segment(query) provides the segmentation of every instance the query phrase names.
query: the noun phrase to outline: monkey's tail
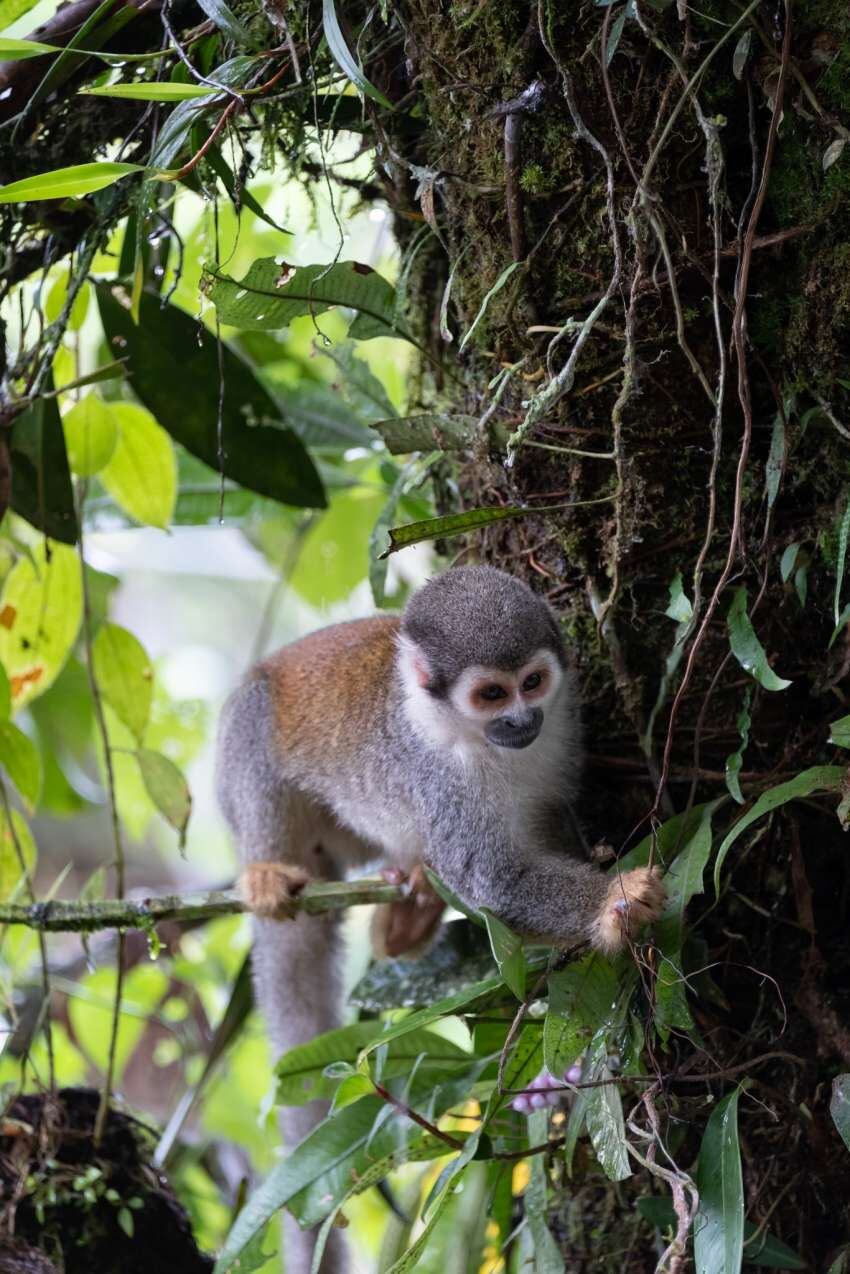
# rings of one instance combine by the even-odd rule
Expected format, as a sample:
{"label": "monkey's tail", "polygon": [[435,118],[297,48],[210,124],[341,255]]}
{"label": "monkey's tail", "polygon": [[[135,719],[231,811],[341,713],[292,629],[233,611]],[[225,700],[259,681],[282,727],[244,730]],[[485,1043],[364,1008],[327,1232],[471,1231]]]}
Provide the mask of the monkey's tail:
{"label": "monkey's tail", "polygon": [[[339,974],[343,961],[338,917],[300,915],[289,921],[255,920],[255,938],[253,960],[255,996],[267,1023],[273,1053],[276,1058],[295,1046],[309,1042],[316,1036],[340,1025],[341,993]],[[291,1214],[285,1211],[283,1225],[283,1257],[285,1274],[310,1274],[317,1231],[301,1229]],[[280,1107],[279,1121],[286,1153],[299,1144],[327,1114],[327,1102],[311,1101],[299,1106]],[[339,1230],[331,1231],[320,1267],[320,1274],[348,1274],[350,1267],[345,1240]]]}

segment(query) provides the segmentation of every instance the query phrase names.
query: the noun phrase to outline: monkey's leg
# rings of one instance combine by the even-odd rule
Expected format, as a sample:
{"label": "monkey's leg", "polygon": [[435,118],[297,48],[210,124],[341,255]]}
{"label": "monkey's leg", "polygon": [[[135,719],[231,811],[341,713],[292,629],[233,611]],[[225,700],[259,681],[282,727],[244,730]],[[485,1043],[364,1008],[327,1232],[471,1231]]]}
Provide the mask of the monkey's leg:
{"label": "monkey's leg", "polygon": [[[441,919],[445,904],[429,883],[421,865],[417,863],[406,880],[408,895],[402,900],[376,907],[371,926],[371,941],[373,953],[376,958],[388,957],[393,958],[403,955],[417,956],[426,949]],[[382,874],[394,883],[405,883],[404,873],[399,868],[387,868]]]}

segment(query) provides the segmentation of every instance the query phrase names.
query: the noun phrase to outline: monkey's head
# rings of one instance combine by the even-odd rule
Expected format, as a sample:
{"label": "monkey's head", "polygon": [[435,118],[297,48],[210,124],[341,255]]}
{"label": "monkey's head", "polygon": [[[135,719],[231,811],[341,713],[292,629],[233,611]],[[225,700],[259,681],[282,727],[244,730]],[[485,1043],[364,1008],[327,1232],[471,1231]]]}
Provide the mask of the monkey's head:
{"label": "monkey's head", "polygon": [[455,568],[430,581],[410,599],[401,621],[399,664],[407,695],[408,710],[418,726],[437,743],[477,741],[500,748],[521,749],[533,743],[542,729],[546,711],[561,689],[566,667],[564,646],[552,611],[524,583],[489,566]]}

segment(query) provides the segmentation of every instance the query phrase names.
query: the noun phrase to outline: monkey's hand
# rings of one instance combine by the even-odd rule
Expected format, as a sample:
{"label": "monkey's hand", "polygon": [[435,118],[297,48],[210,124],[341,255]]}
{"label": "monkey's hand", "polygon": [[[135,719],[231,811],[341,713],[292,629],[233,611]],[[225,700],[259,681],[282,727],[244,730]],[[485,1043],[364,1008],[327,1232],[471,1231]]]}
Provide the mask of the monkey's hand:
{"label": "monkey's hand", "polygon": [[[374,914],[371,930],[372,951],[376,958],[388,957],[393,958],[406,954],[413,956],[421,954],[431,937],[441,917],[445,904],[431,887],[421,866],[416,865],[407,880],[407,896],[399,901],[377,907]],[[393,883],[401,883],[405,880],[400,869],[389,868],[382,874]]]}
{"label": "monkey's hand", "polygon": [[278,920],[292,919],[294,913],[293,901],[312,877],[299,866],[277,862],[263,862],[248,863],[239,880],[239,891],[248,909],[259,917]]}
{"label": "monkey's hand", "polygon": [[601,908],[591,927],[592,944],[609,956],[616,954],[634,937],[640,928],[659,919],[666,897],[659,868],[641,867],[624,873],[613,879]]}

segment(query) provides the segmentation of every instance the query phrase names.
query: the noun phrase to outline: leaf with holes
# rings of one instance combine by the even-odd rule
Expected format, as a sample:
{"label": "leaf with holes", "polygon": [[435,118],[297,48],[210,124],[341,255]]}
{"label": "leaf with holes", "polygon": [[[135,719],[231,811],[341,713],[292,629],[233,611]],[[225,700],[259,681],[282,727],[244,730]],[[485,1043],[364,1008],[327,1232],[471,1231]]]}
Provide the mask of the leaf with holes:
{"label": "leaf with holes", "polygon": [[341,306],[357,312],[349,332],[350,338],[366,340],[380,335],[411,339],[396,322],[394,288],[371,267],[354,262],[340,262],[330,267],[319,265],[296,267],[280,264],[272,257],[257,259],[240,282],[207,266],[202,279],[202,289],[215,306],[221,322],[246,330],[269,331],[287,327],[294,318],[307,314],[317,315],[332,307]]}

